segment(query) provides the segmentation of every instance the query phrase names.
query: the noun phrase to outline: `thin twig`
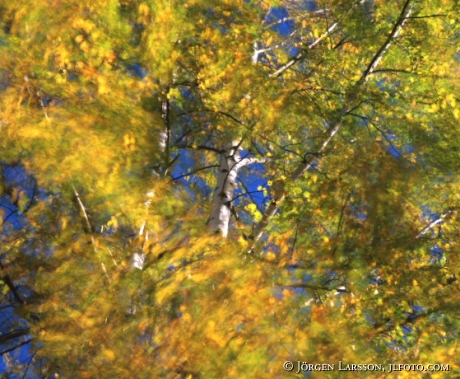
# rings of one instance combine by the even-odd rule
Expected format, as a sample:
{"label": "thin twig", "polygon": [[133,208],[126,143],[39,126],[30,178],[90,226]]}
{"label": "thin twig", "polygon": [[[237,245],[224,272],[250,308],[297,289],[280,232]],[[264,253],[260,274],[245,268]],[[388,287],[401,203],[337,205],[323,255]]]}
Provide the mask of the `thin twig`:
{"label": "thin twig", "polygon": [[438,224],[439,224],[448,216],[454,212],[451,210],[448,211],[448,212],[440,216],[439,218],[432,222],[419,233],[415,238],[417,239],[421,237]]}
{"label": "thin twig", "polygon": [[[89,220],[89,218],[84,205],[81,199],[79,194],[74,186],[72,185],[73,190],[78,203],[83,215],[88,231],[91,234],[93,233],[93,229]],[[108,280],[109,284],[111,284],[111,280],[108,274],[108,272],[104,263],[101,258],[93,235],[91,235],[91,244],[92,242],[93,249],[96,254],[99,258],[101,263],[101,267],[105,275]]]}
{"label": "thin twig", "polygon": [[[47,119],[47,121],[49,125],[50,121],[45,105],[43,101],[39,90],[38,89],[35,93],[39,101],[41,107],[45,115],[46,121]],[[29,79],[27,75],[25,75],[24,78],[28,92],[29,92],[29,96],[31,97],[35,96],[33,94],[32,88],[29,83]]]}
{"label": "thin twig", "polygon": [[184,149],[200,150],[204,150],[211,151],[216,153],[221,154],[225,152],[225,150],[216,148],[211,146],[201,145],[200,145],[181,144],[174,147]]}
{"label": "thin twig", "polygon": [[205,166],[191,171],[185,174],[175,177],[174,177],[169,181],[172,181],[180,179],[184,177],[190,176],[200,171],[207,169],[219,167],[219,165],[208,165],[210,166]]}
{"label": "thin twig", "polygon": [[301,283],[303,284],[282,284],[278,283],[277,285],[281,287],[300,288],[311,289],[316,291],[320,290],[329,291],[334,291],[342,293],[347,293],[348,291],[344,288],[341,287],[337,288],[331,288],[323,286],[318,286],[307,284]]}
{"label": "thin twig", "polygon": [[[2,271],[4,274],[2,278],[4,282],[11,292],[16,300],[17,301],[21,304],[25,304],[25,302],[19,294],[19,293],[11,278],[7,272],[5,267],[1,261],[0,259],[0,267]],[[1,339],[2,335],[1,337],[0,335],[0,341]]]}
{"label": "thin twig", "polygon": [[32,339],[25,341],[11,348],[0,352],[0,356],[1,356],[8,353],[13,351],[19,348],[28,344],[34,340]]}

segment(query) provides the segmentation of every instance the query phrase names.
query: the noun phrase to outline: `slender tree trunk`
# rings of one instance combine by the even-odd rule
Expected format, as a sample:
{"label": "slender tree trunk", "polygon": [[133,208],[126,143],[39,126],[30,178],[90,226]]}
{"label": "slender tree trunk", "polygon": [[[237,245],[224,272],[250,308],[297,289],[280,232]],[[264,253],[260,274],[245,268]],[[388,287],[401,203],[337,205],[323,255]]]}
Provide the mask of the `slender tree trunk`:
{"label": "slender tree trunk", "polygon": [[224,153],[221,154],[217,186],[213,196],[210,219],[209,222],[209,229],[211,233],[219,233],[225,238],[227,237],[231,213],[232,202],[234,195],[237,175],[242,163],[239,152],[239,147],[237,142],[233,142],[231,146],[225,149]]}
{"label": "slender tree trunk", "polygon": [[[158,135],[158,148],[161,153],[160,164],[158,164],[157,169],[152,171],[152,175],[156,177],[166,177],[170,163],[169,159],[170,151],[171,123],[170,125],[170,103],[168,97],[170,87],[167,87],[165,96],[161,104],[161,115],[164,121],[164,129],[161,130]],[[141,246],[139,250],[132,253],[132,267],[142,270],[145,262],[145,255]],[[149,232],[146,228],[147,220],[144,220],[139,230],[138,234],[139,238],[144,240],[144,243],[148,241],[149,237]],[[155,194],[153,190],[149,190],[145,196],[144,206],[147,211]]]}

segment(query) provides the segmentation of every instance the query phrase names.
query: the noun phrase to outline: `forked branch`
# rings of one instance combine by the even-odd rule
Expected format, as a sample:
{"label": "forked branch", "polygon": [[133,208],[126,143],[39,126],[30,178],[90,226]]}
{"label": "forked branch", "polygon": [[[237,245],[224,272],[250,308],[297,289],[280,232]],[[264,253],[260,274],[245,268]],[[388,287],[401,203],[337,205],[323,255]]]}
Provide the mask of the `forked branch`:
{"label": "forked branch", "polygon": [[318,162],[319,158],[325,150],[342,126],[342,120],[356,105],[356,99],[359,92],[365,85],[369,77],[374,71],[390,47],[395,38],[400,34],[402,28],[413,10],[411,0],[407,0],[404,5],[399,17],[387,39],[370,61],[370,62],[360,79],[355,83],[348,92],[345,97],[344,103],[336,118],[327,122],[330,126],[326,132],[323,143],[314,150],[319,153],[301,161],[290,177],[285,180],[276,181],[276,185],[272,186],[273,194],[272,201],[268,206],[266,211],[259,223],[255,227],[250,238],[253,242],[248,253],[252,253],[257,243],[264,233],[270,221],[275,215],[286,195],[285,190],[287,184],[296,182],[309,170]]}

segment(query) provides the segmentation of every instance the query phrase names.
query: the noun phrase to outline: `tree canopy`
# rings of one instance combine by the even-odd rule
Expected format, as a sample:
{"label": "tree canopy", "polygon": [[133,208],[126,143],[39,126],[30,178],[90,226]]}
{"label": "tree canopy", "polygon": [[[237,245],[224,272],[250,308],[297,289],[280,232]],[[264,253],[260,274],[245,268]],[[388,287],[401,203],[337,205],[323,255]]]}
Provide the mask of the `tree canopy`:
{"label": "tree canopy", "polygon": [[[460,166],[460,53],[459,2],[454,0],[337,0],[311,1],[103,0],[95,2],[18,0],[0,2],[0,259],[1,279],[0,368],[6,377],[131,378],[355,378],[355,371],[338,370],[338,364],[382,365],[383,369],[360,371],[359,377],[440,378],[460,376],[459,336]],[[390,364],[442,365],[437,370],[388,372]],[[298,372],[297,362],[335,365],[334,371],[320,372],[310,368]],[[287,361],[295,363],[291,371],[282,364]]]}

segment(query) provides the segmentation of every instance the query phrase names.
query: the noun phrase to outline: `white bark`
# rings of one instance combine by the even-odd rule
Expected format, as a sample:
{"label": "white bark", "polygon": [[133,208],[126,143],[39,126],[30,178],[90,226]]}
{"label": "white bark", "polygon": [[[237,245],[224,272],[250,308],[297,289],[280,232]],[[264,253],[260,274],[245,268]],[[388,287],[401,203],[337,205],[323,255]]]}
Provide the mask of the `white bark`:
{"label": "white bark", "polygon": [[[74,193],[76,199],[82,213],[87,228],[87,232],[91,234],[93,233],[93,228],[91,224],[85,207],[81,199],[79,194],[74,186],[72,186]],[[109,284],[111,284],[111,279],[109,275],[105,265],[100,256],[99,253],[96,242],[93,236],[91,236],[91,242],[95,253],[98,257],[100,259],[102,271],[103,271],[107,279]]]}
{"label": "white bark", "polygon": [[[271,73],[270,77],[275,77],[275,78],[281,75],[285,71],[299,61],[305,58],[307,52],[312,49],[333,32],[339,24],[339,22],[334,22],[323,34],[314,41],[308,45],[303,48],[304,50],[300,52],[288,62],[285,64],[272,74]],[[360,0],[358,4],[359,6],[368,0]],[[352,7],[349,12],[353,11],[355,7]]]}
{"label": "white bark", "polygon": [[[161,107],[162,117],[164,120],[164,129],[158,132],[158,148],[162,155],[162,165],[158,165],[158,168],[152,171],[152,175],[157,178],[166,175],[169,161],[170,127],[170,116],[169,118],[170,106],[166,93],[166,97],[162,103]],[[142,251],[132,253],[131,262],[132,267],[138,269],[142,270],[145,262],[145,255]],[[147,220],[144,220],[138,231],[139,238],[144,237],[144,243],[149,240],[149,233],[146,227]],[[146,193],[146,197],[144,205],[146,212],[150,206],[155,195],[154,191],[152,189]]]}
{"label": "white bark", "polygon": [[403,27],[410,16],[413,10],[414,5],[410,5],[411,0],[407,0],[404,6],[400,16],[397,22],[394,26],[392,31],[385,42],[375,56],[369,65],[361,79],[362,82],[366,82],[371,74],[373,73],[378,65],[389,49],[393,42],[399,35]]}
{"label": "white bark", "polygon": [[452,214],[453,212],[454,211],[449,211],[446,213],[441,215],[439,218],[432,222],[426,227],[415,237],[416,239],[420,238],[426,234],[426,233],[432,229],[437,225],[442,223],[446,217]]}
{"label": "white bark", "polygon": [[235,190],[238,171],[241,167],[241,159],[239,153],[239,147],[237,142],[233,142],[231,147],[221,154],[217,186],[212,200],[211,213],[209,223],[209,230],[213,233],[220,233],[225,239],[227,236],[231,213],[231,208]]}
{"label": "white bark", "polygon": [[221,153],[217,187],[216,188],[213,197],[211,209],[211,213],[208,226],[211,233],[219,233],[225,238],[227,237],[231,214],[232,212],[233,202],[236,186],[236,180],[240,169],[245,166],[252,164],[260,164],[265,163],[271,159],[264,158],[260,159],[251,157],[242,158],[240,154],[240,141],[233,141],[230,147],[226,148],[223,153]]}

